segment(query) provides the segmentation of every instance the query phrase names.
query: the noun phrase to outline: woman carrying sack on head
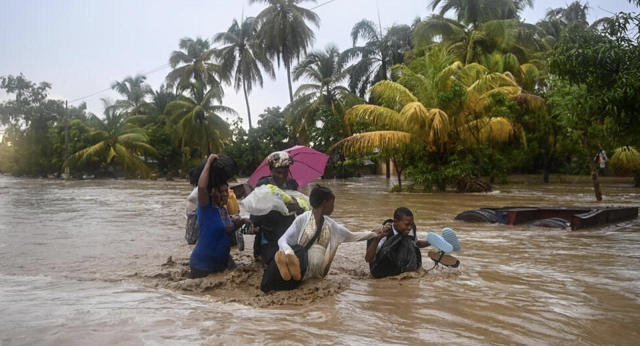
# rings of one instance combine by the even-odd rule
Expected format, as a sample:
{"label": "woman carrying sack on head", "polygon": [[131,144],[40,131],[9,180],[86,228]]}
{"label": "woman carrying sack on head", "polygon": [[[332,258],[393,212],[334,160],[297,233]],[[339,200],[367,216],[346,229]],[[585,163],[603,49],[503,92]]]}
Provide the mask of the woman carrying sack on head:
{"label": "woman carrying sack on head", "polygon": [[[260,257],[264,265],[269,265],[273,259],[275,254],[278,250],[278,240],[290,226],[295,219],[296,215],[302,214],[306,209],[298,203],[295,198],[285,205],[290,213],[285,215],[278,211],[272,210],[268,214],[259,216],[255,215],[251,215],[251,219],[257,229],[254,244],[254,257]],[[290,173],[289,168],[294,162],[292,157],[287,153],[283,151],[278,151],[270,154],[265,160],[268,164],[271,175],[262,177],[256,184],[256,188],[264,185],[268,185],[281,190],[290,190],[294,191],[298,189],[298,184],[294,179],[290,178]]]}
{"label": "woman carrying sack on head", "polygon": [[232,269],[235,265],[230,256],[230,234],[243,224],[252,224],[248,219],[239,219],[231,220],[224,205],[228,197],[228,181],[237,167],[235,163],[230,157],[211,154],[205,162],[194,169],[193,174],[198,176],[197,198],[198,204],[196,212],[199,232],[196,244],[190,257],[191,279],[205,277],[212,273],[223,271],[227,269]]}
{"label": "woman carrying sack on head", "polygon": [[331,263],[340,244],[344,242],[351,242],[372,239],[378,236],[381,228],[373,232],[353,233],[328,217],[334,210],[335,195],[330,189],[316,185],[310,193],[310,204],[313,209],[298,216],[278,242],[279,250],[275,256],[275,263],[269,266],[264,274],[260,289],[266,293],[272,290],[290,290],[298,287],[304,277],[325,277],[329,271]]}

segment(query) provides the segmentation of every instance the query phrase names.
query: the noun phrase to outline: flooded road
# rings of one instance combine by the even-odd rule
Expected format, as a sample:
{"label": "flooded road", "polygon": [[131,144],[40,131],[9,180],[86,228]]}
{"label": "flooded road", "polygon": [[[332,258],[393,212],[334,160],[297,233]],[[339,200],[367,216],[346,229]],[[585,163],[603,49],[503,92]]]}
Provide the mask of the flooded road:
{"label": "flooded road", "polygon": [[[336,192],[336,209],[332,217],[354,232],[375,228],[399,206],[407,206],[415,212],[419,238],[448,226],[456,230],[463,249],[456,255],[462,263],[458,269],[444,269],[398,279],[373,280],[367,273],[364,243],[342,244],[326,280],[302,285],[298,297],[313,296],[309,301],[273,300],[279,296],[261,294],[255,286],[255,266],[250,255],[252,237],[246,235],[247,251],[231,251],[240,268],[206,283],[184,279],[184,267],[192,247],[184,242],[185,200],[192,188],[184,182],[118,180],[114,181],[69,181],[20,179],[0,175],[0,345],[82,345],[305,344],[353,344],[542,345],[636,345],[640,335],[640,220],[575,232],[518,226],[461,223],[450,221],[463,210],[512,205],[553,206],[640,206],[640,197],[628,179],[603,179],[604,201],[596,203],[588,177],[563,183],[539,184],[530,177],[514,177],[514,184],[500,185],[490,194],[418,193],[388,194],[392,182],[376,177],[339,181],[322,181]],[[432,267],[423,248],[424,268]],[[223,281],[245,282],[233,287]]]}

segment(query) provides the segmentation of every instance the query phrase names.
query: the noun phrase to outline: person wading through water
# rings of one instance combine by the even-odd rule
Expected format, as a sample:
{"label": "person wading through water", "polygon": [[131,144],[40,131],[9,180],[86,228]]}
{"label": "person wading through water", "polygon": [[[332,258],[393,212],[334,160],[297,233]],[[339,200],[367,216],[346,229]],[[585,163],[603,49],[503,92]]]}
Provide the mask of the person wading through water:
{"label": "person wading through water", "polygon": [[337,223],[329,217],[333,212],[336,198],[332,191],[328,188],[317,185],[311,191],[309,201],[313,209],[298,216],[278,242],[279,250],[274,257],[278,270],[272,270],[272,265],[266,270],[262,281],[261,288],[264,292],[295,289],[304,278],[319,277],[323,278],[328,274],[330,267],[339,245],[345,242],[352,242],[372,239],[382,232],[382,227],[372,232],[362,232],[354,233]]}
{"label": "person wading through water", "polygon": [[[293,198],[293,202],[286,204],[287,209],[294,214],[284,216],[281,212],[273,210],[267,214],[261,216],[251,215],[250,219],[252,220],[255,227],[254,234],[256,235],[254,243],[254,258],[261,258],[263,264],[268,265],[273,259],[275,254],[278,249],[278,240],[286,231],[298,215],[305,211]],[[270,154],[266,159],[271,175],[260,178],[256,186],[271,185],[283,190],[298,190],[298,184],[295,180],[289,177],[289,168],[294,162],[292,157],[287,153],[283,151],[279,151]]]}
{"label": "person wading through water", "polygon": [[[219,157],[213,154],[208,157],[199,175],[198,186],[198,205],[196,210],[199,232],[196,244],[190,257],[191,278],[200,278],[216,272],[220,272],[236,266],[230,256],[230,242],[229,237],[232,232],[243,224],[252,224],[249,219],[237,219],[231,222],[227,209],[223,206],[228,196],[228,185],[227,181],[236,169],[236,164],[232,159],[226,156]],[[217,160],[221,161],[213,170],[212,167]],[[200,170],[200,166],[195,169],[194,174]]]}

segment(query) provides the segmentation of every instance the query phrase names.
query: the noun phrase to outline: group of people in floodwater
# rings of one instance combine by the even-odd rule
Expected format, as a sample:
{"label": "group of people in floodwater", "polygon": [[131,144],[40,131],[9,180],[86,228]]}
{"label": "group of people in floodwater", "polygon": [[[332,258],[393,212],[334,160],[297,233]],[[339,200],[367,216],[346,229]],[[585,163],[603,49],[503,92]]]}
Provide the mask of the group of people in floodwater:
{"label": "group of people in floodwater", "polygon": [[190,258],[191,278],[199,278],[236,267],[229,251],[233,242],[244,248],[243,234],[255,234],[253,254],[257,261],[261,261],[265,267],[260,289],[265,292],[295,289],[305,278],[326,277],[340,243],[368,240],[364,259],[368,262],[372,276],[378,278],[394,275],[419,269],[422,265],[420,248],[433,246],[440,251],[429,252],[429,256],[437,263],[455,267],[460,263],[447,253],[459,250],[460,246],[454,231],[446,227],[442,236],[430,232],[426,240],[418,240],[413,212],[404,206],[395,210],[393,217],[374,230],[367,232],[352,232],[329,217],[334,210],[336,197],[331,189],[317,184],[312,188],[307,201],[303,198],[291,198],[288,193],[298,190],[298,183],[290,177],[290,167],[296,163],[287,152],[279,151],[271,154],[265,159],[271,174],[261,178],[256,185],[256,190],[264,185],[285,202],[286,210],[271,210],[262,215],[252,215],[248,218],[240,218],[237,200],[233,191],[229,189],[228,181],[236,169],[234,161],[227,156],[212,154],[199,166],[190,171],[190,182],[196,186],[188,199],[187,210],[188,216],[186,238],[189,243],[196,243]]}

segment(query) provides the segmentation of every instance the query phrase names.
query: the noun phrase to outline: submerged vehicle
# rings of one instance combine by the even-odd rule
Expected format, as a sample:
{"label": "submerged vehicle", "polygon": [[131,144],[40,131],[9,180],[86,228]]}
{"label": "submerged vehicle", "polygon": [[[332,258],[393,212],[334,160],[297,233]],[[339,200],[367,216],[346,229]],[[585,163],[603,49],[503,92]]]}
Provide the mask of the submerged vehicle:
{"label": "submerged vehicle", "polygon": [[632,207],[579,208],[550,207],[552,208],[538,207],[504,207],[502,208],[484,208],[477,210],[471,210],[463,212],[457,215],[454,220],[470,222],[491,223],[497,223],[513,225],[526,224],[537,227],[544,227],[575,230],[596,227],[618,222],[633,220],[638,217],[638,207]]}

